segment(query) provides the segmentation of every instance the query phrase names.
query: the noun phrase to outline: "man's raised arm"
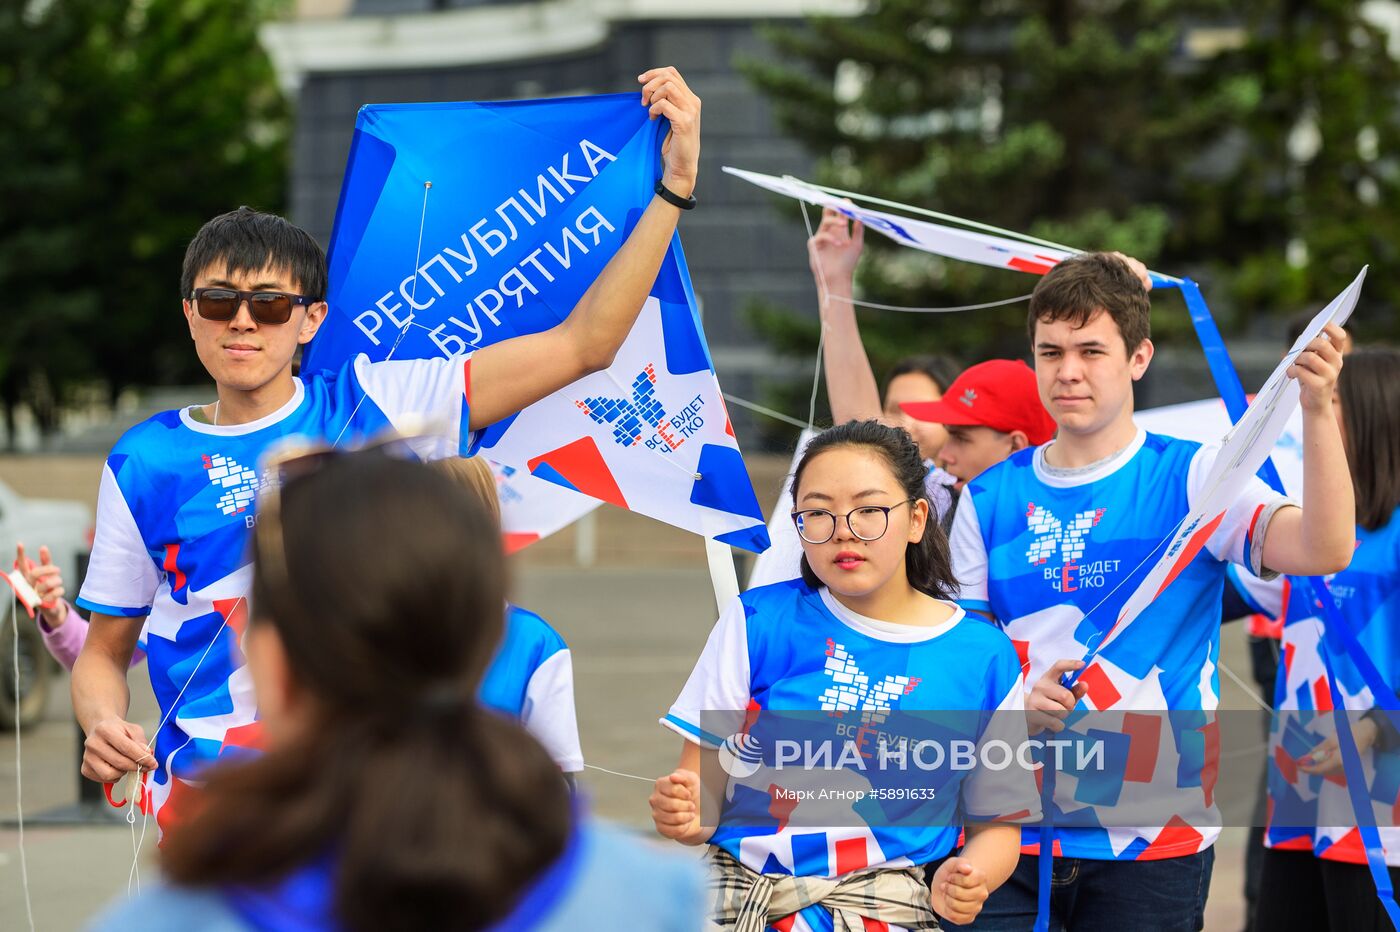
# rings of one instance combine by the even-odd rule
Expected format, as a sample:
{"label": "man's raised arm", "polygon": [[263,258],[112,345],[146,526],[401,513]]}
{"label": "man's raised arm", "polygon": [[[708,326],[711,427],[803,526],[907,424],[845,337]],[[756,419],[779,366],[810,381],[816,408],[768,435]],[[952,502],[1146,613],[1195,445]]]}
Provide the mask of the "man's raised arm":
{"label": "man's raised arm", "polygon": [[[477,351],[472,358],[470,428],[483,428],[513,414],[582,377],[608,367],[625,340],[646,301],[676,229],[680,210],[658,195],[654,197],[626,241],[564,321],[548,331],[506,340]],[[662,149],[664,168],[662,182],[673,194],[683,198],[691,196],[698,172],[701,102],[673,67],[650,70],[642,75],[642,105],[649,107],[651,118],[666,117],[672,126]]]}

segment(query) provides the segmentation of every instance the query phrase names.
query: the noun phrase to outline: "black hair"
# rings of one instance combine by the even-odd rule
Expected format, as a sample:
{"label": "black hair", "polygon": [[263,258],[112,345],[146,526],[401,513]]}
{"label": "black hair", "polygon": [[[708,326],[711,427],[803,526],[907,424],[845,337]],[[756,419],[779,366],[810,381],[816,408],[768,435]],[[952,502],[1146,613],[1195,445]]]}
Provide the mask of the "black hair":
{"label": "black hair", "polygon": [[1341,420],[1344,427],[1348,462],[1353,481],[1357,523],[1369,530],[1376,530],[1386,525],[1400,502],[1400,350],[1389,347],[1368,347],[1355,350],[1347,356],[1339,376],[1337,389],[1341,404]]}
{"label": "black hair", "polygon": [[279,534],[283,552],[273,556],[255,536],[250,631],[268,625],[278,633],[297,683],[309,695],[316,721],[302,742],[210,770],[197,815],[166,837],[161,860],[168,877],[183,885],[270,884],[329,852],[335,857],[334,908],[337,927],[352,931],[492,927],[508,916],[527,887],[565,848],[571,816],[567,789],[553,760],[517,723],[481,706],[475,695],[503,634],[507,574],[497,525],[485,506],[431,467],[370,451],[337,456],[317,470],[288,480],[281,490],[279,515],[260,514],[265,534]]}
{"label": "black hair", "polygon": [[[925,481],[928,471],[917,445],[908,432],[873,420],[860,420],[845,423],[828,429],[809,442],[794,472],[791,486],[794,503],[798,500],[802,475],[811,461],[821,454],[840,447],[866,448],[883,459],[905,494],[911,499],[925,501],[929,510],[922,539],[906,546],[905,559],[906,574],[911,587],[937,599],[948,599],[958,590],[953,574],[947,537],[927,496]],[[818,588],[824,585],[812,569],[804,553],[800,563],[802,578],[810,587]]]}
{"label": "black hair", "polygon": [[288,269],[299,293],[315,301],[324,300],[327,286],[327,269],[325,252],[310,234],[281,217],[244,206],[211,219],[204,224],[187,247],[181,273],[181,297],[191,299],[196,277],[209,266],[222,261],[228,274],[255,272],[267,267]]}
{"label": "black hair", "polygon": [[940,394],[946,392],[948,387],[961,371],[961,366],[951,357],[941,354],[919,354],[905,357],[894,364],[886,378],[886,393],[891,382],[899,376],[907,374],[923,374],[936,384]]}

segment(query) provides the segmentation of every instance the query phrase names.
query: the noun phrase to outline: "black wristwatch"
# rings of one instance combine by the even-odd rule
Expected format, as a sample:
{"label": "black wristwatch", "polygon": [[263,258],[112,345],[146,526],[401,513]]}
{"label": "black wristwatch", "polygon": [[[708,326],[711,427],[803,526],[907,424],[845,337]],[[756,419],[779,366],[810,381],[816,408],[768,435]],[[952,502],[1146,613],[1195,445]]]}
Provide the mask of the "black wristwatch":
{"label": "black wristwatch", "polygon": [[682,197],[664,186],[662,179],[658,179],[654,189],[655,194],[659,196],[668,203],[682,210],[690,210],[696,208],[697,202],[694,196]]}

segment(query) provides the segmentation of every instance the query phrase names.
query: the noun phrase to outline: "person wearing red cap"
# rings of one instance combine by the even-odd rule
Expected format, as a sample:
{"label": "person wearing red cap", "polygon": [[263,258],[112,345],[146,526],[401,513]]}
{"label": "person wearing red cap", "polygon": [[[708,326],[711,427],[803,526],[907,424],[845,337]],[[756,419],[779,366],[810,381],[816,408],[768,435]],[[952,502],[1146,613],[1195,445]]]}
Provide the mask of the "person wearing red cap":
{"label": "person wearing red cap", "polygon": [[959,375],[939,400],[905,403],[900,406],[906,414],[919,421],[942,424],[948,433],[937,457],[940,467],[957,479],[955,486],[957,490],[989,468],[1021,449],[1046,443],[1054,436],[1056,424],[1040,400],[1035,374],[1025,363],[1018,360],[994,359],[972,366]]}

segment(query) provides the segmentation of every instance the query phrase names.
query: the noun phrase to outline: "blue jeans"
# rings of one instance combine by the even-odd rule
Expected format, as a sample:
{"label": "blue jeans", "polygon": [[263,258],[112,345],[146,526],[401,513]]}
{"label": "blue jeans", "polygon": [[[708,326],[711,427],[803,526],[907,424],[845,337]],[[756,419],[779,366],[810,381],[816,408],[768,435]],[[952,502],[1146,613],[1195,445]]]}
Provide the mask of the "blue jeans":
{"label": "blue jeans", "polygon": [[[1204,926],[1204,911],[1214,859],[1213,847],[1193,855],[1149,861],[1109,861],[1056,857],[1052,878],[1050,930],[1056,932],[1199,932]],[[968,928],[988,932],[1030,932],[1037,914],[1038,856],[1024,855],[1006,883],[990,896],[980,914]]]}

